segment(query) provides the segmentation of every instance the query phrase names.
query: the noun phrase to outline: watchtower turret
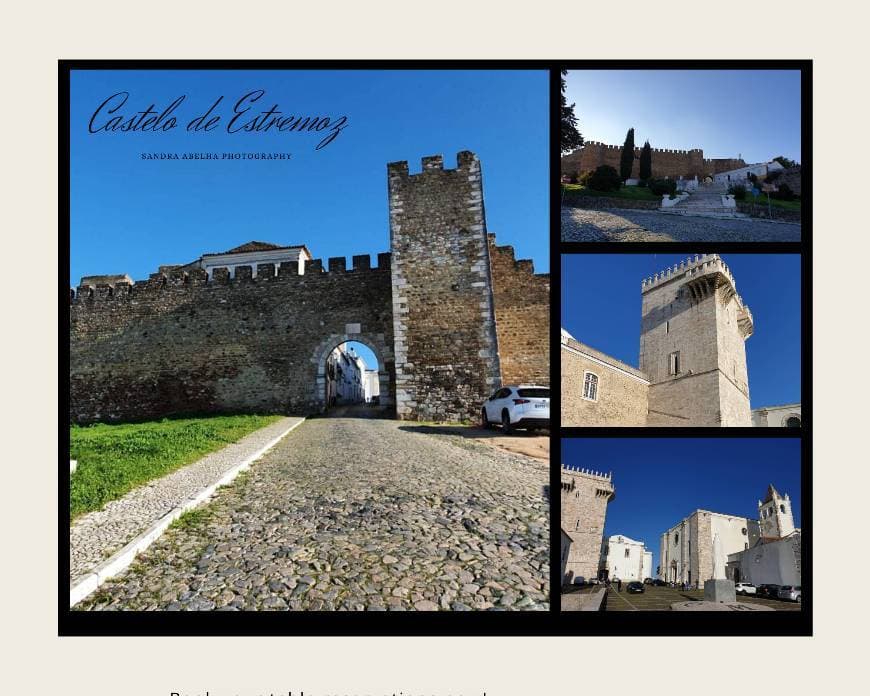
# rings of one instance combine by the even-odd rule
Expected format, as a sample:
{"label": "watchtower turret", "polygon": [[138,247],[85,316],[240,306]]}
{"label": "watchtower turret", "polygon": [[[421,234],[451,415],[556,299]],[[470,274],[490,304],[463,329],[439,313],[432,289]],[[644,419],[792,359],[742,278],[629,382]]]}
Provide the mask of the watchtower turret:
{"label": "watchtower turret", "polygon": [[718,254],[689,258],[642,281],[642,318],[640,352],[640,368],[650,379],[648,425],[721,426],[751,426],[745,341],[753,332],[753,315],[737,293],[732,272]]}

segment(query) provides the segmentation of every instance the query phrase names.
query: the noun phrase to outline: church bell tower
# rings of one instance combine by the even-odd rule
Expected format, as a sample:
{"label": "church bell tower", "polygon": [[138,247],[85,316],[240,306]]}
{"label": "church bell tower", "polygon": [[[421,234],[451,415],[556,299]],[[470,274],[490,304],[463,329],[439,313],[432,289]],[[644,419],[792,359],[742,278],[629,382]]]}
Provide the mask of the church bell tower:
{"label": "church bell tower", "polygon": [[764,500],[758,502],[761,537],[780,538],[787,536],[795,531],[791,502],[788,494],[781,496],[771,483],[768,488],[767,494]]}

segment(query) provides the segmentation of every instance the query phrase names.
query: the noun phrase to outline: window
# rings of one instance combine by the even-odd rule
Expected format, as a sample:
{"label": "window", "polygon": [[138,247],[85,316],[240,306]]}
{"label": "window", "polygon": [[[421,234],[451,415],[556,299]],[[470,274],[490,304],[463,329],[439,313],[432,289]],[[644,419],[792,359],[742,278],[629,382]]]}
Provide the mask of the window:
{"label": "window", "polygon": [[669,324],[670,324],[669,320],[667,321],[666,322],[666,333],[669,333]]}
{"label": "window", "polygon": [[747,534],[747,530],[746,528],[742,528],[741,533],[742,531],[742,535],[746,536]]}
{"label": "window", "polygon": [[801,427],[801,421],[799,417],[795,416],[791,416],[786,419],[785,426],[791,428],[797,428]]}
{"label": "window", "polygon": [[679,534],[675,534],[674,537],[674,543],[675,545],[678,544],[679,540]]}
{"label": "window", "polygon": [[787,512],[784,504],[781,504],[780,507],[780,511],[783,513]]}
{"label": "window", "polygon": [[583,398],[594,401],[597,401],[598,389],[598,376],[590,372],[585,372],[584,379],[584,383]]}
{"label": "window", "polygon": [[669,374],[673,375],[677,375],[681,373],[680,356],[680,351],[675,351],[669,355]]}
{"label": "window", "polygon": [[630,550],[629,549],[625,549],[625,558],[629,558],[630,554]]}

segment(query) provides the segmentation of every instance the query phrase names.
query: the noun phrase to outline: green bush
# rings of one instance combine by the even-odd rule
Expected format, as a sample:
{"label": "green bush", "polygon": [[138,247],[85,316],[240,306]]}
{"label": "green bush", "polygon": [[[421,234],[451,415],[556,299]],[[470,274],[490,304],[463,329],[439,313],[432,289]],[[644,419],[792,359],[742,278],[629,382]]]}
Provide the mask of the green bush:
{"label": "green bush", "polygon": [[672,196],[676,194],[677,185],[675,180],[665,179],[651,179],[648,183],[649,190],[656,195],[663,195],[667,194]]}
{"label": "green bush", "polygon": [[592,189],[599,191],[615,191],[620,189],[622,182],[619,174],[613,167],[606,165],[601,165],[593,172],[588,172],[580,179],[580,183]]}
{"label": "green bush", "polygon": [[746,196],[746,187],[742,184],[736,184],[729,187],[728,192],[734,196],[736,200],[745,200]]}
{"label": "green bush", "polygon": [[770,193],[771,198],[773,198],[777,200],[790,201],[795,199],[795,195],[787,184],[785,183],[778,187],[778,191]]}

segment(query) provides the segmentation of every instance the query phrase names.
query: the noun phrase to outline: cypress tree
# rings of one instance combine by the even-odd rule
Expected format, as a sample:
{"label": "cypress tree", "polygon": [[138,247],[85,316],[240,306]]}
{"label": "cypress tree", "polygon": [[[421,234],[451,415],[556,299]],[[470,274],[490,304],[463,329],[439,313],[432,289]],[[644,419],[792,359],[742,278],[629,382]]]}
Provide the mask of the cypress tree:
{"label": "cypress tree", "polygon": [[641,180],[647,180],[652,178],[651,149],[649,142],[646,141],[641,151],[639,165],[639,176]]}
{"label": "cypress tree", "polygon": [[623,181],[631,177],[631,173],[634,159],[634,128],[629,128],[626,137],[621,154],[620,165],[620,176]]}

